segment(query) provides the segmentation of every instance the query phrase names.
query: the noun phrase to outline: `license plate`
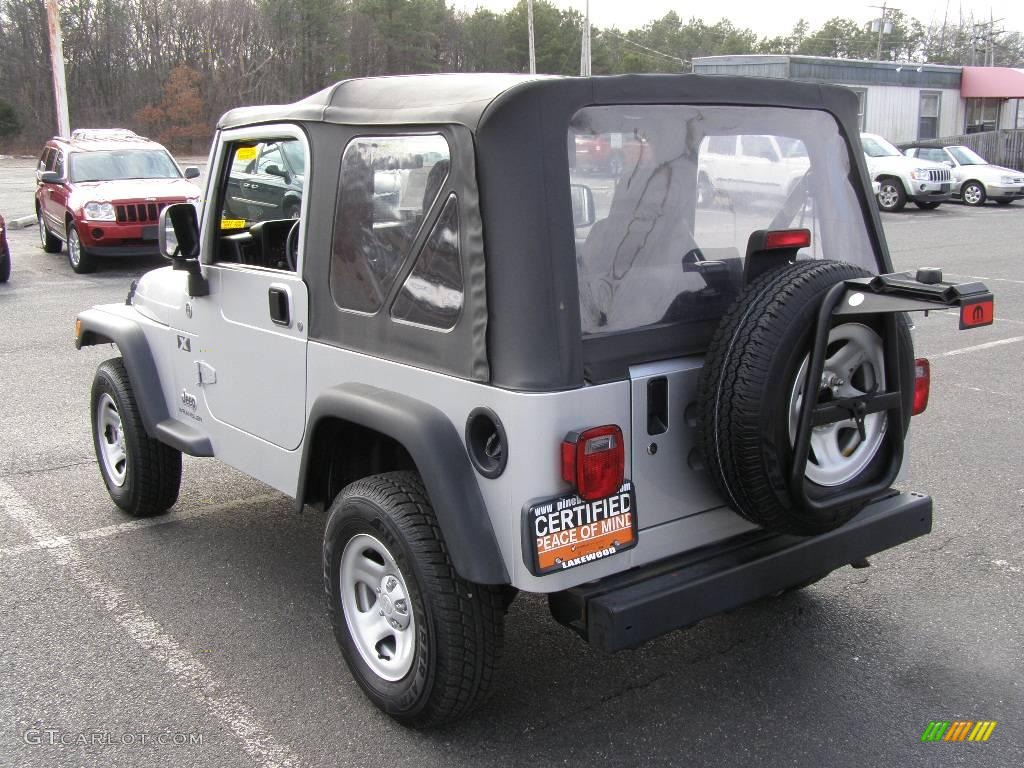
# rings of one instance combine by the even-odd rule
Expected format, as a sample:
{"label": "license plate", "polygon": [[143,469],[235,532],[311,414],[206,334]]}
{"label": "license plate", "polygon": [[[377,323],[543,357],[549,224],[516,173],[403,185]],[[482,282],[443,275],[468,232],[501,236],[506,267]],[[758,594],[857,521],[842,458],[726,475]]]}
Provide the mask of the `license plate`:
{"label": "license plate", "polygon": [[637,542],[637,525],[635,495],[631,481],[625,481],[615,494],[595,501],[585,501],[575,494],[569,494],[532,503],[525,509],[524,530],[524,543],[532,556],[532,570],[535,575],[543,575],[585,565],[632,548]]}
{"label": "license plate", "polygon": [[940,191],[944,193],[949,191],[950,189],[950,185],[951,184],[945,183],[940,186]]}
{"label": "license plate", "polygon": [[158,227],[154,225],[155,226],[147,226],[142,229],[142,240],[157,240],[158,236]]}

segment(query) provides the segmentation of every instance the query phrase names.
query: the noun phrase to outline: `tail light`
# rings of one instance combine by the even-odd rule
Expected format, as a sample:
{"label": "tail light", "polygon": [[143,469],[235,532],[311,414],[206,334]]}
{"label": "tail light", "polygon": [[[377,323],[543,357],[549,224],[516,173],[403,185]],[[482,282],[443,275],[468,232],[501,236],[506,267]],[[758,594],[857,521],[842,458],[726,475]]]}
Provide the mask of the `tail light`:
{"label": "tail light", "polygon": [[918,415],[924,412],[928,404],[930,389],[930,364],[928,359],[924,358],[917,358],[915,362],[914,389],[912,415]]}
{"label": "tail light", "polygon": [[790,230],[778,230],[768,231],[765,235],[763,248],[767,250],[790,249],[796,249],[809,247],[811,243],[811,234],[809,229],[792,229]]}
{"label": "tail light", "polygon": [[568,434],[561,446],[562,478],[575,487],[580,497],[585,500],[594,500],[610,496],[618,490],[624,479],[624,448],[621,428],[615,425],[606,425]]}

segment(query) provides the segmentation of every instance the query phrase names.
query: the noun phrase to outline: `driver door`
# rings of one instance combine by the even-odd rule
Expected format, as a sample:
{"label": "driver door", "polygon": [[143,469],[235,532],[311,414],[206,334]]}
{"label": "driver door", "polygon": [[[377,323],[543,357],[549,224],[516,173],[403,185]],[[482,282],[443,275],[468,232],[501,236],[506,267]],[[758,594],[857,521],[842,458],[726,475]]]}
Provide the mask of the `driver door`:
{"label": "driver door", "polygon": [[[189,326],[195,332],[187,340],[189,365],[183,395],[196,393],[200,413],[211,419],[206,432],[221,438],[220,445],[245,452],[245,435],[291,451],[300,445],[305,431],[306,357],[309,296],[301,275],[306,206],[303,202],[297,220],[283,217],[279,200],[263,205],[241,204],[235,196],[252,175],[248,171],[265,147],[282,142],[295,142],[307,158],[308,144],[302,132],[292,126],[263,127],[223,133],[208,187],[208,199],[203,222],[204,239],[203,270],[209,283],[209,296],[191,298]],[[239,467],[241,459],[218,450],[219,457]]]}

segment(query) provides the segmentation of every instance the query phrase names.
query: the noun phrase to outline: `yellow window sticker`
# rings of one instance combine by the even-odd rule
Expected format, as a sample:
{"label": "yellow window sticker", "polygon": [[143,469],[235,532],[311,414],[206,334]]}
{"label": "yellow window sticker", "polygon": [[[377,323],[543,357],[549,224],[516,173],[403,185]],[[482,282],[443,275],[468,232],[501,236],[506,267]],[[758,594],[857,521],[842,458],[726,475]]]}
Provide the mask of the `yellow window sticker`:
{"label": "yellow window sticker", "polygon": [[246,220],[242,219],[235,219],[221,218],[221,230],[234,229],[242,229],[246,227]]}
{"label": "yellow window sticker", "polygon": [[236,152],[235,159],[238,161],[251,161],[255,159],[257,155],[257,147],[240,147]]}

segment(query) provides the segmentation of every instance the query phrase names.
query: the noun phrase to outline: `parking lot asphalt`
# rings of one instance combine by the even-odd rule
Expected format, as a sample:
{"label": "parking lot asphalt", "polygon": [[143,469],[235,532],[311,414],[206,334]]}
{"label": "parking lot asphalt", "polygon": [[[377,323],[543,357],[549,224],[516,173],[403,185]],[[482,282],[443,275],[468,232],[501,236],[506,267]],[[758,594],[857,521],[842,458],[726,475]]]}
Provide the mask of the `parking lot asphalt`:
{"label": "parking lot asphalt", "polygon": [[[321,514],[293,512],[287,498],[215,461],[185,458],[181,499],[170,513],[152,521],[132,521],[112,506],[94,461],[88,421],[88,392],[97,363],[117,353],[106,347],[73,349],[75,313],[92,304],[123,301],[130,279],[161,263],[157,258],[110,261],[92,276],[74,276],[63,254],[43,254],[34,228],[9,231],[14,270],[0,300],[0,766],[533,766],[598,764],[632,766],[1016,766],[1024,763],[1024,474],[1019,378],[1024,357],[1024,204],[976,209],[952,204],[882,216],[896,267],[941,266],[954,279],[984,279],[997,295],[996,323],[989,328],[960,333],[955,313],[937,312],[917,321],[916,352],[932,360],[931,404],[913,423],[906,486],[935,496],[933,534],[876,557],[868,570],[844,569],[800,593],[762,601],[612,657],[592,650],[550,618],[544,598],[521,595],[508,614],[505,661],[490,701],[461,724],[431,734],[408,731],[377,712],[357,689],[333,641],[320,581]],[[4,161],[0,163],[0,214],[32,213],[32,162]],[[996,720],[998,724],[987,743],[921,743],[921,734],[931,720]]]}

